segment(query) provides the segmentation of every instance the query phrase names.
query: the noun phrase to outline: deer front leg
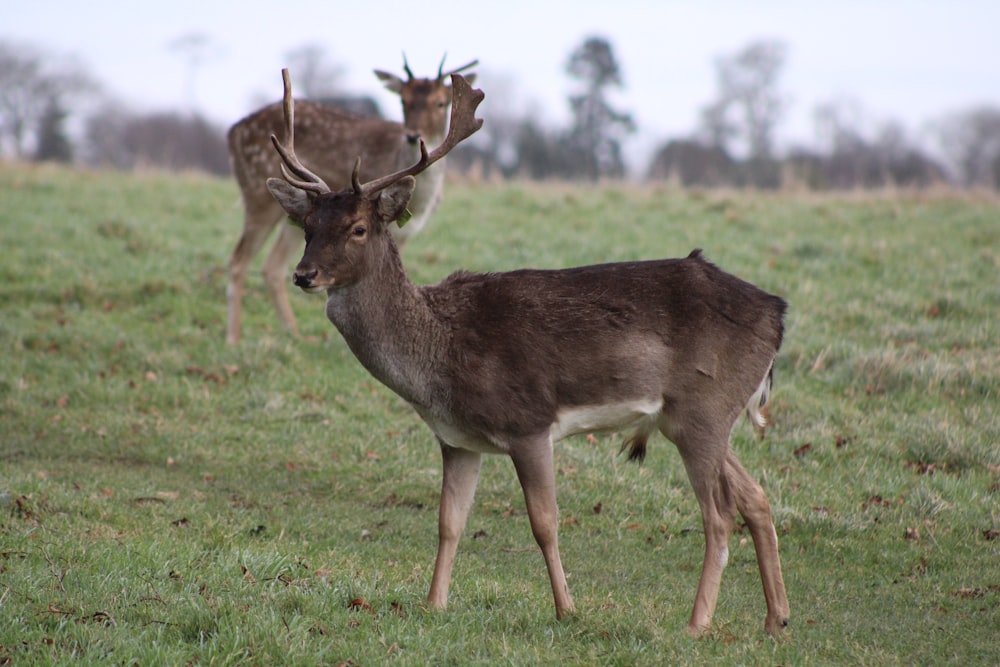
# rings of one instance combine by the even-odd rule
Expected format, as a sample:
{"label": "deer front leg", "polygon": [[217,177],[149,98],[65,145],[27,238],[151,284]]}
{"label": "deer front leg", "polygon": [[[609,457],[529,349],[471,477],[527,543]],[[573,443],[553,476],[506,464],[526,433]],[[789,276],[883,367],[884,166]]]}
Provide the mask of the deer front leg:
{"label": "deer front leg", "polygon": [[557,619],[561,619],[575,610],[561,562],[558,545],[558,512],[556,498],[551,438],[546,436],[524,444],[510,453],[525,497],[526,507],[534,537],[542,552],[545,561],[553,592]]}
{"label": "deer front leg", "polygon": [[454,448],[440,441],[443,461],[442,490],[439,511],[439,535],[438,550],[428,600],[433,607],[440,609],[446,609],[451,575],[459,541],[464,529],[473,500],[480,471],[481,454],[477,452]]}

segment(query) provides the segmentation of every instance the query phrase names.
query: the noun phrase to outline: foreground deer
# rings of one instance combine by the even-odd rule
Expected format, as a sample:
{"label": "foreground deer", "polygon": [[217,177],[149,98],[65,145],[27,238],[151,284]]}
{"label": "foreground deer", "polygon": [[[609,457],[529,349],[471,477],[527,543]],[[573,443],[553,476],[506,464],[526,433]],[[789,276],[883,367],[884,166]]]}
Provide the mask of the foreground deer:
{"label": "foreground deer", "polygon": [[444,455],[438,551],[428,599],[434,607],[445,608],[457,545],[471,507],[483,453],[509,455],[521,482],[532,531],[546,561],[558,618],[574,610],[558,551],[553,443],[570,435],[602,430],[635,430],[625,443],[631,459],[643,459],[648,438],[656,428],[679,448],[702,512],[707,549],[689,628],[696,635],[710,628],[728,552],[727,543],[737,512],[743,516],[754,540],[767,606],[765,629],[774,635],[787,624],[789,610],[779,562],[777,539],[765,493],[738,462],[728,440],[735,421],[744,410],[759,427],[770,388],[772,365],[782,338],[785,301],[716,268],[696,251],[682,259],[598,265],[562,270],[526,270],[493,274],[456,273],[437,285],[416,287],[408,280],[389,227],[404,212],[418,174],[482,126],[473,114],[484,95],[454,74],[451,129],[441,145],[408,168],[361,185],[356,164],[351,188],[334,192],[296,157],[294,149],[294,108],[285,71],[286,144],[271,138],[282,157],[284,179],[269,178],[267,186],[291,219],[303,225],[307,247],[294,273],[294,283],[305,291],[328,293],[326,312],[358,359],[374,376],[410,403],[435,434]]}
{"label": "foreground deer", "polygon": [[[345,160],[361,155],[365,165],[363,177],[374,176],[396,170],[413,163],[419,156],[419,139],[435,145],[444,138],[451,98],[450,75],[474,67],[477,61],[443,73],[443,59],[436,78],[415,78],[404,58],[406,80],[387,72],[374,70],[387,89],[399,95],[403,106],[403,123],[356,116],[334,107],[306,101],[299,101],[296,128],[304,142],[301,148],[304,155],[326,182],[342,188],[350,184],[350,166]],[[265,184],[267,177],[279,175],[279,163],[270,147],[269,136],[281,127],[281,103],[274,103],[233,124],[228,134],[229,151],[244,205],[244,229],[229,262],[227,342],[231,344],[240,341],[242,299],[248,266],[283,216],[280,208],[269,194]],[[282,325],[293,334],[297,334],[296,322],[288,300],[286,284],[287,268],[293,252],[301,246],[301,230],[283,224],[263,267],[266,286]],[[392,229],[399,244],[422,229],[442,197],[445,171],[441,163],[420,175],[409,205],[412,218],[406,226]]]}

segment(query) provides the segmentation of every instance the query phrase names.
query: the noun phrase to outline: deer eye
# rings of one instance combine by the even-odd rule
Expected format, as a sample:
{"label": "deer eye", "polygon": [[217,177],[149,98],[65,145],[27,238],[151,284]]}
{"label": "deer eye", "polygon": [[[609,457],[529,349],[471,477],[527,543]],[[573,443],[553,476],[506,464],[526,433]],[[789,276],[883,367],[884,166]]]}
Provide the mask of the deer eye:
{"label": "deer eye", "polygon": [[354,228],[352,232],[354,237],[359,238],[365,236],[367,232],[366,225],[359,225]]}

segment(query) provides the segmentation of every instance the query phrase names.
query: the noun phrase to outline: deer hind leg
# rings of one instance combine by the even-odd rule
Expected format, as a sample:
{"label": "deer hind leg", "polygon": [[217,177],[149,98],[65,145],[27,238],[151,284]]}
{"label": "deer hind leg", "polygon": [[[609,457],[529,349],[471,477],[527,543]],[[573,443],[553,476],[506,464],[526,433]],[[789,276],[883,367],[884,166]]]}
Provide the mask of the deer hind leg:
{"label": "deer hind leg", "polygon": [[704,435],[698,438],[681,438],[676,441],[701,511],[705,537],[705,556],[692,614],[687,629],[692,636],[701,636],[710,628],[720,590],[722,574],[728,562],[728,538],[734,526],[737,509],[724,465],[728,444],[726,437]]}
{"label": "deer hind leg", "polygon": [[769,635],[777,635],[787,626],[790,612],[781,570],[777,538],[768,501],[762,488],[745,470],[737,460],[733,452],[729,451],[725,463],[725,468],[733,496],[738,510],[745,520],[753,541],[763,586],[767,607],[765,630]]}
{"label": "deer hind leg", "polygon": [[277,238],[263,266],[263,275],[269,294],[282,326],[294,336],[298,336],[298,331],[294,315],[291,309],[288,297],[287,286],[289,279],[289,263],[296,250],[301,248],[303,240],[303,233],[300,229],[290,224],[281,224]]}
{"label": "deer hind leg", "polygon": [[267,239],[278,220],[280,211],[275,204],[262,210],[250,211],[250,204],[245,203],[246,209],[243,232],[231,255],[229,263],[229,280],[227,288],[227,300],[228,306],[226,342],[233,345],[239,341],[241,333],[242,300],[248,267]]}
{"label": "deer hind leg", "polygon": [[443,465],[442,490],[439,511],[439,537],[438,550],[430,589],[427,600],[434,608],[445,609],[447,604],[451,574],[460,538],[463,532],[472,503],[480,471],[481,453],[454,448],[441,442]]}
{"label": "deer hind leg", "polygon": [[558,511],[556,497],[551,438],[546,434],[541,437],[522,443],[511,451],[511,455],[524,495],[533,535],[544,557],[553,593],[557,618],[561,619],[575,610],[568,587],[559,552],[558,541]]}

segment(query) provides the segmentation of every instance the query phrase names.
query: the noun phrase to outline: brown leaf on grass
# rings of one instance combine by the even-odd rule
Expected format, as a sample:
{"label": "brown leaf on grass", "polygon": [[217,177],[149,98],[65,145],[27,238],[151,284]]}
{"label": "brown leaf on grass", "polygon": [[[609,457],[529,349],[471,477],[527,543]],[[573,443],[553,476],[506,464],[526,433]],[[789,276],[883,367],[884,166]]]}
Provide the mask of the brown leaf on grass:
{"label": "brown leaf on grass", "polygon": [[991,541],[1000,538],[1000,530],[991,528],[982,531],[982,535],[986,540]]}
{"label": "brown leaf on grass", "polygon": [[910,528],[908,527],[904,529],[904,539],[908,540],[915,541],[919,540],[919,530],[916,528]]}
{"label": "brown leaf on grass", "polygon": [[1000,585],[989,585],[984,587],[966,588],[964,587],[951,591],[950,596],[963,599],[977,599],[982,597],[991,592],[1000,592]]}
{"label": "brown leaf on grass", "polygon": [[844,436],[838,435],[835,439],[835,448],[840,449],[850,444],[850,439]]}
{"label": "brown leaf on grass", "polygon": [[354,597],[348,604],[348,609],[352,611],[364,611],[373,615],[374,615],[374,611],[367,601],[360,597]]}
{"label": "brown leaf on grass", "polygon": [[245,565],[241,565],[241,571],[243,575],[243,579],[249,583],[257,583],[255,578]]}
{"label": "brown leaf on grass", "polygon": [[592,510],[595,515],[597,515],[601,514],[603,507],[602,503],[598,502],[597,504],[593,506]]}
{"label": "brown leaf on grass", "polygon": [[117,625],[117,623],[113,616],[107,612],[103,611],[98,611],[91,615],[88,619],[96,622],[105,627],[112,627]]}
{"label": "brown leaf on grass", "polygon": [[802,457],[812,449],[812,443],[805,443],[793,451],[793,455],[798,458]]}
{"label": "brown leaf on grass", "polygon": [[895,504],[893,500],[884,499],[881,495],[875,494],[877,495],[870,496],[866,502],[862,504],[862,509],[866,509],[868,506],[885,507],[891,507]]}

